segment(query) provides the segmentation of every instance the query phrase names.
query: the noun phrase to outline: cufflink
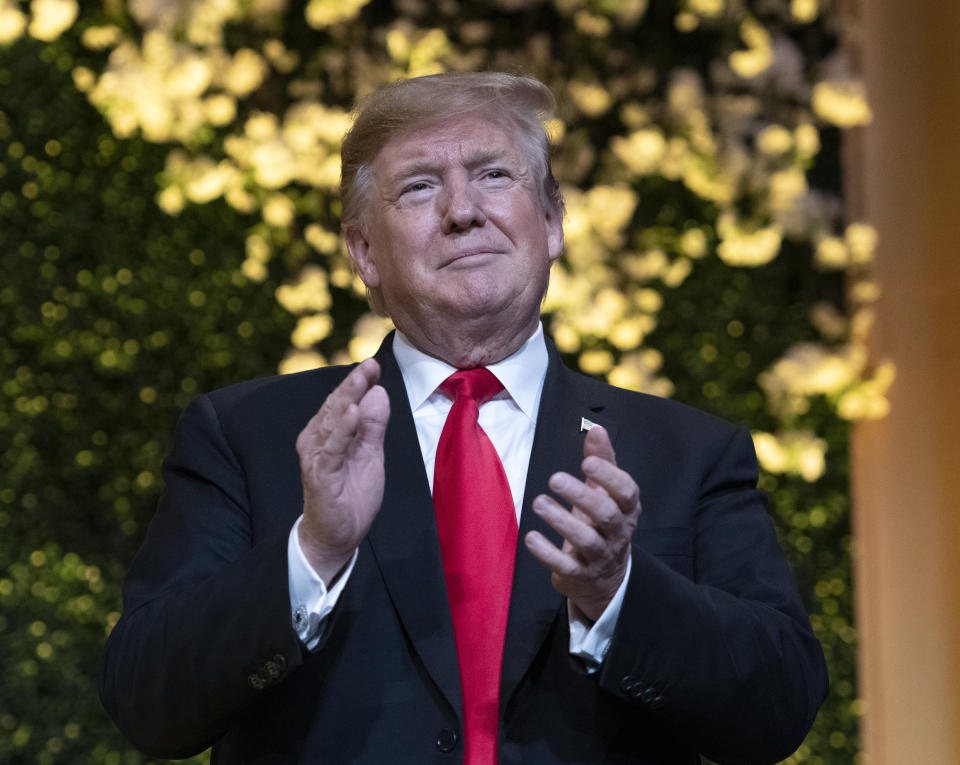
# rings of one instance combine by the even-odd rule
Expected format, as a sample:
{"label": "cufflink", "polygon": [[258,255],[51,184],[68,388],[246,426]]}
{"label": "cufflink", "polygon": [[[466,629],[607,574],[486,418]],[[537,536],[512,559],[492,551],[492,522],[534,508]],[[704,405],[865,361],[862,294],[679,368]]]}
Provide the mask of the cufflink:
{"label": "cufflink", "polygon": [[300,604],[295,611],[294,616],[294,623],[297,628],[302,627],[306,621],[307,617],[307,610],[305,605]]}

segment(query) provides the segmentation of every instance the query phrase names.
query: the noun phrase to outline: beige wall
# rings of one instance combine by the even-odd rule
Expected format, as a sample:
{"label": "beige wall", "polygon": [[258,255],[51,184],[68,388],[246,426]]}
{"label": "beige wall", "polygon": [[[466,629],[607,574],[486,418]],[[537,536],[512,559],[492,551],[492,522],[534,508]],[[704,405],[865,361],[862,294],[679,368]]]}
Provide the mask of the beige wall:
{"label": "beige wall", "polygon": [[868,765],[955,765],[960,762],[960,0],[859,0],[859,28],[851,33],[876,118],[850,145],[853,212],[873,222],[881,236],[874,273],[883,290],[873,335],[875,358],[894,359],[899,373],[891,393],[892,412],[886,419],[858,427],[854,441],[853,480],[858,624],[860,631],[861,692],[866,702],[863,736]]}

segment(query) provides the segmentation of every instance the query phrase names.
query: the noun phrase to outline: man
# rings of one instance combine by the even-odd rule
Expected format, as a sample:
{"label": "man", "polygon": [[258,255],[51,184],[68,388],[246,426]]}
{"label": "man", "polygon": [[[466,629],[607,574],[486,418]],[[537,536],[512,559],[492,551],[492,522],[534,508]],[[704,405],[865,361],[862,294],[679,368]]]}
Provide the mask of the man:
{"label": "man", "polygon": [[197,398],[184,413],[165,468],[166,492],[125,585],[125,612],[108,641],[100,691],[107,708],[132,741],[156,756],[183,756],[213,745],[217,762],[445,763],[697,763],[701,753],[721,763],[772,763],[789,755],[803,739],[826,692],[824,664],[756,487],[756,464],[748,433],[676,403],[612,388],[565,370],[539,324],[539,307],[562,244],[562,208],[541,119],[552,106],[550,91],[534,80],[493,73],[414,78],[370,96],[343,145],[343,235],[375,308],[390,315],[397,328],[374,358],[357,365],[241,384]]}

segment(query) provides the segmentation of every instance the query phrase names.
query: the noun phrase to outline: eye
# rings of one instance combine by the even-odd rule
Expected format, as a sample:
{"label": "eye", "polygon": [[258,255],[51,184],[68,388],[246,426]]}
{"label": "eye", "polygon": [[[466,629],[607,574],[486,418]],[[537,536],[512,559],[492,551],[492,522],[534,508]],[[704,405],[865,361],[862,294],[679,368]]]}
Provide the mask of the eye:
{"label": "eye", "polygon": [[511,180],[512,176],[508,170],[504,168],[491,168],[482,172],[480,176],[480,180],[498,186],[502,185]]}
{"label": "eye", "polygon": [[414,192],[423,191],[428,188],[428,184],[423,181],[419,181],[414,183],[410,184],[404,188],[404,192]]}

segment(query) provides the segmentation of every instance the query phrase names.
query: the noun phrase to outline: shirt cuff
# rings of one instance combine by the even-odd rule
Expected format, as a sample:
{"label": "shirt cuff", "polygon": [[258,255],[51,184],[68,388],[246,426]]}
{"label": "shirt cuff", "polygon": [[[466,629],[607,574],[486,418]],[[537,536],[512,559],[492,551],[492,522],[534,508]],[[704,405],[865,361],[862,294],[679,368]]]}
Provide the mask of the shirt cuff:
{"label": "shirt cuff", "polygon": [[632,568],[632,556],[628,561],[627,568],[620,586],[612,599],[598,619],[591,625],[579,611],[568,602],[569,630],[570,634],[569,647],[570,654],[583,660],[588,674],[592,674],[597,671],[607,652],[615,630]]}
{"label": "shirt cuff", "polygon": [[338,601],[352,571],[358,556],[358,550],[354,551],[352,558],[329,590],[305,557],[299,542],[298,530],[302,519],[302,515],[293,526],[288,538],[288,578],[293,628],[301,641],[308,650],[312,651],[317,648],[323,636],[326,620]]}

